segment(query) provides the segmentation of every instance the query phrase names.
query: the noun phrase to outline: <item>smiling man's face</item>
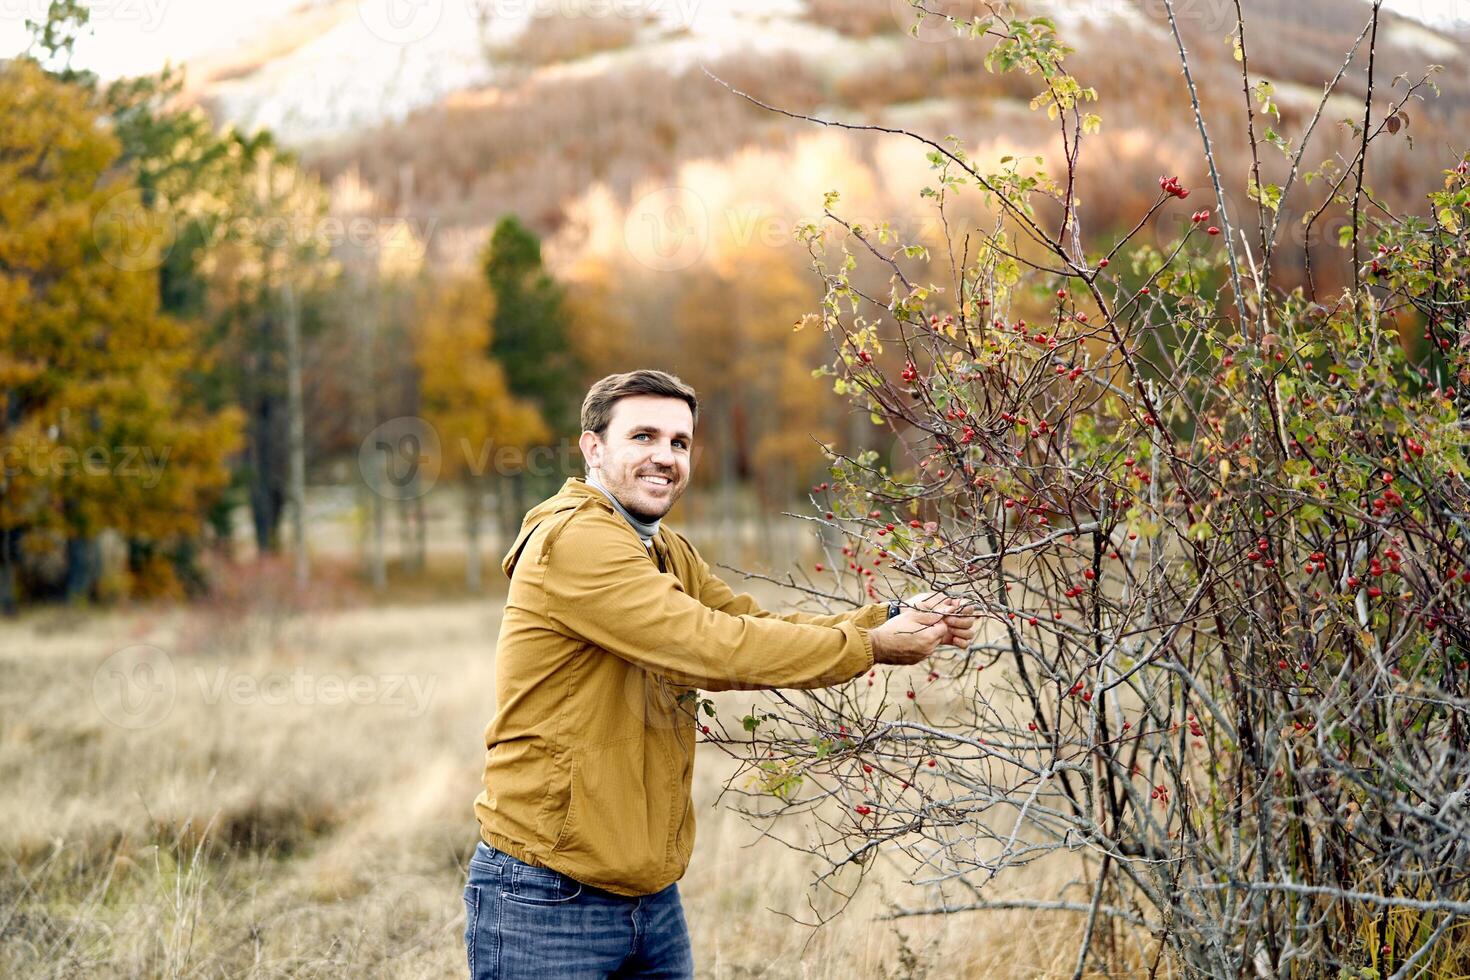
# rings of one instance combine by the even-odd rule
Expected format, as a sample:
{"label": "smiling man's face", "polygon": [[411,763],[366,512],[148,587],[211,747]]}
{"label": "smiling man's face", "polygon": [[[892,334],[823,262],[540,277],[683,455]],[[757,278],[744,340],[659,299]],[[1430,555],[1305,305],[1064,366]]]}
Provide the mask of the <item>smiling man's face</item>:
{"label": "smiling man's face", "polygon": [[648,523],[665,516],[687,487],[691,468],[693,418],[689,405],[683,399],[656,395],[636,395],[619,399],[613,406],[610,420],[601,439],[590,430],[582,432],[580,444],[590,475],[596,478],[633,516]]}

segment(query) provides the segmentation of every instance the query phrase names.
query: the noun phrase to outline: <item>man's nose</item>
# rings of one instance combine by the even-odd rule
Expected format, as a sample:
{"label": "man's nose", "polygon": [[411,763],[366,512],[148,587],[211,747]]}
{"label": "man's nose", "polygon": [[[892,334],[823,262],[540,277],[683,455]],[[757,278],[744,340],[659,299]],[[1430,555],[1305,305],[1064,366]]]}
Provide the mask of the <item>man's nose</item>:
{"label": "man's nose", "polygon": [[671,443],[665,442],[656,445],[654,449],[653,460],[661,465],[672,469],[676,462],[676,458],[672,449]]}

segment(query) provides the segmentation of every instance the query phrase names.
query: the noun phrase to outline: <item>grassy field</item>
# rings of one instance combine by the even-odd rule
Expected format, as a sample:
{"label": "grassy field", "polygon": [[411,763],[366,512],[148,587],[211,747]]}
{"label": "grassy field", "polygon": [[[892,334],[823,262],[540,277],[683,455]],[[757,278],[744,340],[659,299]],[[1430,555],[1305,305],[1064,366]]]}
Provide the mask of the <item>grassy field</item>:
{"label": "grassy field", "polygon": [[[493,710],[493,653],[500,612],[499,599],[367,601],[351,588],[324,600],[304,601],[269,570],[241,571],[215,601],[201,605],[102,611],[48,609],[0,623],[0,925],[0,977],[455,977],[464,975],[462,882],[477,832],[470,806],[479,784],[483,729]],[[697,849],[681,886],[701,977],[1070,977],[1075,956],[1076,916],[1010,912],[881,921],[889,904],[922,905],[936,897],[904,882],[904,868],[881,858],[842,913],[815,931],[802,924],[842,903],[809,887],[816,865],[722,806],[712,805],[733,764],[721,751],[702,747],[695,792],[700,822]],[[1034,868],[1009,888],[1039,885]],[[847,891],[859,883],[855,871],[837,881]],[[804,830],[794,822],[780,829],[790,839]]]}

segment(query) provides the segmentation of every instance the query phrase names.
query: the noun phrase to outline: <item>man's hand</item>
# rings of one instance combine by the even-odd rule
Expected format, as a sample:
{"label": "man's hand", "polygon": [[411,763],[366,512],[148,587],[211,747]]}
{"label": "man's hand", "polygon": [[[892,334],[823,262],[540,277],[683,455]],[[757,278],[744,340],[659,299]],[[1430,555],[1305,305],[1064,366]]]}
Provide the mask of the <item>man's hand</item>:
{"label": "man's hand", "polygon": [[899,615],[870,631],[874,652],[874,662],[881,664],[906,665],[918,663],[928,657],[940,644],[968,645],[974,634],[974,618],[967,603],[935,593],[926,593],[905,601],[905,608]]}

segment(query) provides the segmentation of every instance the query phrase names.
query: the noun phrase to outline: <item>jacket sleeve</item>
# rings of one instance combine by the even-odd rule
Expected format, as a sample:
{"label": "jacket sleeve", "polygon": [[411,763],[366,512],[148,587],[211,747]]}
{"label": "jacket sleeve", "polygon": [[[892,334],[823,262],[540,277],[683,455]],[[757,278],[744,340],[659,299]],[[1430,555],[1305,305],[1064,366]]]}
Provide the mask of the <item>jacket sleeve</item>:
{"label": "jacket sleeve", "polygon": [[869,629],[882,624],[887,618],[887,607],[885,603],[868,604],[834,614],[815,614],[800,612],[777,614],[762,609],[749,593],[735,594],[729,585],[715,575],[704,560],[699,558],[701,580],[699,598],[705,605],[730,615],[748,615],[758,617],[779,619],[787,622],[809,625],[836,626],[845,622],[852,622]]}
{"label": "jacket sleeve", "polygon": [[796,623],[770,616],[719,611],[684,591],[674,575],[660,573],[637,538],[605,525],[599,514],[587,514],[571,521],[549,553],[544,581],[548,620],[555,630],[581,639],[682,686],[709,691],[826,687],[857,677],[873,666],[873,650],[867,629],[851,619],[827,625]]}

